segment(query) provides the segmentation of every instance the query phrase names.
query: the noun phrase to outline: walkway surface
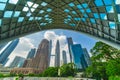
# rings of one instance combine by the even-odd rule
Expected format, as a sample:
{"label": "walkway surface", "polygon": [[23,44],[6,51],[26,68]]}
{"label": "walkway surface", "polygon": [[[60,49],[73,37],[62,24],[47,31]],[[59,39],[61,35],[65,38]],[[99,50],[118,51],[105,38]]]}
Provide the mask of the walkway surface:
{"label": "walkway surface", "polygon": [[[22,80],[94,80],[96,79],[83,78],[67,78],[57,77],[55,78],[51,77],[26,77]],[[0,80],[14,80],[16,78],[13,77],[9,78],[11,77],[7,78],[0,78]]]}

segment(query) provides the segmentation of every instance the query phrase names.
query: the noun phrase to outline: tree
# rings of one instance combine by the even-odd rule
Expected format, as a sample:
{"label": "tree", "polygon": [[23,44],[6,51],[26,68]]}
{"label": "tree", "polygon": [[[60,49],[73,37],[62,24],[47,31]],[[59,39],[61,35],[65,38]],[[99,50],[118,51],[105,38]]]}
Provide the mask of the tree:
{"label": "tree", "polygon": [[28,76],[35,76],[35,74],[33,73],[29,73]]}
{"label": "tree", "polygon": [[104,80],[108,80],[108,77],[106,73],[106,62],[93,62],[92,65],[89,66],[86,70],[86,72],[87,76],[91,76],[92,74],[92,77],[97,79],[100,80],[101,80],[102,77],[103,79]]}
{"label": "tree", "polygon": [[[118,50],[117,49],[110,46],[102,42],[97,42],[93,48],[92,50],[91,48],[91,52],[94,57],[98,59],[96,60],[99,60],[104,59],[108,61],[108,60],[115,59],[117,56],[118,58]],[[114,53],[114,57],[112,56]],[[120,53],[119,56],[120,58]],[[115,53],[116,53],[116,54],[115,55]]]}
{"label": "tree", "polygon": [[1,72],[0,74],[0,78],[4,77],[4,76]]}
{"label": "tree", "polygon": [[58,67],[50,67],[46,69],[42,74],[42,76],[47,77],[57,77],[58,75]]}
{"label": "tree", "polygon": [[60,67],[60,76],[64,77],[73,76],[76,74],[76,69],[74,69],[74,66],[76,66],[72,63],[67,63],[69,64],[64,64],[64,65]]}
{"label": "tree", "polygon": [[[91,56],[92,64],[92,65],[87,68],[86,71],[89,76],[91,73],[94,78],[103,78],[103,80],[108,80],[108,76],[112,75],[113,74],[117,75],[116,74],[116,73],[120,74],[117,70],[120,70],[118,69],[112,69],[115,68],[116,65],[119,67],[118,65],[120,62],[120,51],[102,42],[97,42],[93,48],[92,50],[91,48],[92,58]],[[113,65],[111,61],[112,60],[116,62],[116,63],[113,64],[117,64],[115,65]]]}
{"label": "tree", "polygon": [[14,73],[10,73],[11,78],[12,77],[17,75]]}
{"label": "tree", "polygon": [[120,63],[119,65],[118,62],[114,60],[111,60],[107,62],[106,71],[106,72],[109,76],[113,76],[120,75],[120,69],[119,71],[120,67]]}

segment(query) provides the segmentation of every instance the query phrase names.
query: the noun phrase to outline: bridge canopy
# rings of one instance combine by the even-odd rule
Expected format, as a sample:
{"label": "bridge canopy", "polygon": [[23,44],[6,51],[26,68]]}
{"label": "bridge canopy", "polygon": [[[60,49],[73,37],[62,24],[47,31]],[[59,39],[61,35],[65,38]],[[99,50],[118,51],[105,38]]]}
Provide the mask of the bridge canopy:
{"label": "bridge canopy", "polygon": [[39,31],[51,29],[68,29],[82,32],[98,37],[105,39],[114,43],[120,44],[120,0],[0,0],[0,41],[8,40],[13,38],[28,34]]}

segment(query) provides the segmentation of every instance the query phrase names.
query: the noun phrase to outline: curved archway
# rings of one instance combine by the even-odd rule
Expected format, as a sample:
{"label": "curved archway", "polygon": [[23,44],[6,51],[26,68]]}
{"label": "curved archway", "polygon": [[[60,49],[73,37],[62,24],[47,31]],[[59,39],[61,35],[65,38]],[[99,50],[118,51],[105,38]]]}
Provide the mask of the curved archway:
{"label": "curved archway", "polygon": [[24,0],[20,1],[21,0],[3,0],[5,1],[0,1],[0,17],[1,15],[0,22],[0,42],[14,38],[15,38],[18,36],[20,36],[28,34],[39,31],[51,29],[66,29],[73,30],[85,33],[89,35],[89,34],[96,37],[109,41],[113,44],[118,45],[120,44],[120,15],[119,8],[120,10],[119,4],[120,4],[119,0],[107,0],[109,1],[103,0],[71,0],[67,1],[63,0],[46,0],[42,1],[38,0],[32,0],[28,1]]}

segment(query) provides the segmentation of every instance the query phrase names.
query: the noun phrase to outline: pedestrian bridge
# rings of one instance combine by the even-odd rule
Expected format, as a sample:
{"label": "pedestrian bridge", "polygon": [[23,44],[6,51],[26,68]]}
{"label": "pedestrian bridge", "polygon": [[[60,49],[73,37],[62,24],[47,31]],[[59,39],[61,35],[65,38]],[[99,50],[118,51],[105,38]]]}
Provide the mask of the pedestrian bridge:
{"label": "pedestrian bridge", "polygon": [[64,29],[78,31],[88,35],[88,36],[92,36],[101,40],[104,41],[104,40],[113,45],[118,46],[120,45],[120,0],[0,0],[0,42],[7,41],[8,41],[15,38],[29,34],[40,31],[52,29]]}

